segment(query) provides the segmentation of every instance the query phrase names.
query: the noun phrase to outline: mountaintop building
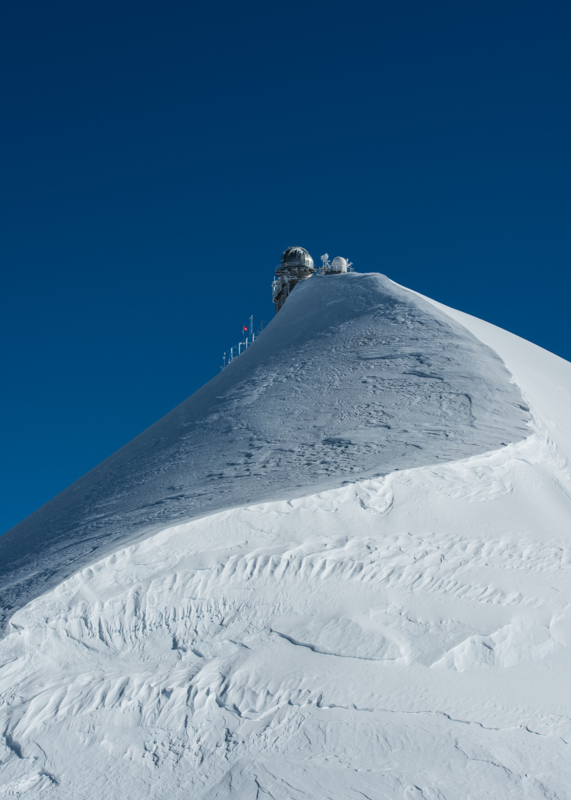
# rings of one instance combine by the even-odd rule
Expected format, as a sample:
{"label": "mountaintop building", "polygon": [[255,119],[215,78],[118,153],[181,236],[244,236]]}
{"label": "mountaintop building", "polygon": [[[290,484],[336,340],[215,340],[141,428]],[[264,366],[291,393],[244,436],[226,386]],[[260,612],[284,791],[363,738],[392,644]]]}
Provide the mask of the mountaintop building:
{"label": "mountaintop building", "polygon": [[276,268],[275,273],[276,277],[272,284],[272,298],[276,308],[276,313],[280,310],[292,290],[297,283],[312,276],[316,271],[312,257],[307,250],[301,247],[289,247],[283,252],[280,265]]}
{"label": "mountaintop building", "polygon": [[288,248],[283,252],[281,262],[275,271],[275,277],[272,284],[272,298],[276,308],[276,313],[280,310],[295,285],[302,280],[308,279],[316,272],[325,275],[345,273],[352,271],[351,262],[342,257],[336,257],[330,263],[328,254],[321,256],[322,266],[317,270],[314,265],[314,261],[309,253],[305,248],[295,246]]}

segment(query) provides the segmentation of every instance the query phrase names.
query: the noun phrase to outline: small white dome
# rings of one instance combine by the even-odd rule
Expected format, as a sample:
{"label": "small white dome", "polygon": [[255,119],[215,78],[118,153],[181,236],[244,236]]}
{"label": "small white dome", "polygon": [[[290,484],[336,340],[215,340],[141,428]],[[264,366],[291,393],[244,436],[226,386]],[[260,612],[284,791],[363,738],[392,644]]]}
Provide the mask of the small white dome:
{"label": "small white dome", "polygon": [[336,257],[331,261],[330,271],[337,273],[346,273],[348,268],[348,262],[346,258],[342,257]]}

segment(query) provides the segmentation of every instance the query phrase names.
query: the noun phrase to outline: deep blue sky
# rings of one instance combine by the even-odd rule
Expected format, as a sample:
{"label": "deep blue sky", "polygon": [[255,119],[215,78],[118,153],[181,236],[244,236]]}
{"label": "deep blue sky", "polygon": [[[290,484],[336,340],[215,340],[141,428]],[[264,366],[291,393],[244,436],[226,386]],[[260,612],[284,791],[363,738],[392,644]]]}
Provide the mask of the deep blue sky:
{"label": "deep blue sky", "polygon": [[272,318],[270,283],[283,248],[294,243],[307,247],[317,261],[323,252],[351,257],[358,271],[380,271],[402,284],[502,326],[571,360],[570,301],[571,55],[569,2],[425,2],[254,2],[228,3],[4,0],[0,19],[1,109],[1,221],[3,390],[0,397],[3,432],[0,531],[11,527],[188,396],[217,372],[223,350],[236,341],[249,316]]}

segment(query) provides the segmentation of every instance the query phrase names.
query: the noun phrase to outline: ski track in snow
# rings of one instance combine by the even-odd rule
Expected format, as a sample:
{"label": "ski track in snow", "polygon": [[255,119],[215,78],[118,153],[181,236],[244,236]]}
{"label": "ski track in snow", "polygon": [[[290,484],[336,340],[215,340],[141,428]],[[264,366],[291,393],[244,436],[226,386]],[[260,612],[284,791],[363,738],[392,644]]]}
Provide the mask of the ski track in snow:
{"label": "ski track in snow", "polygon": [[[569,799],[571,780],[571,475],[570,364],[514,336],[440,306],[504,359],[532,412],[532,426],[510,444],[442,463],[427,463],[299,496],[252,503],[168,527],[92,562],[16,612],[0,650],[0,796],[84,798],[336,799],[479,800],[488,797]],[[494,410],[516,433],[523,417],[510,418],[499,401]],[[454,424],[460,440],[469,427]]]}

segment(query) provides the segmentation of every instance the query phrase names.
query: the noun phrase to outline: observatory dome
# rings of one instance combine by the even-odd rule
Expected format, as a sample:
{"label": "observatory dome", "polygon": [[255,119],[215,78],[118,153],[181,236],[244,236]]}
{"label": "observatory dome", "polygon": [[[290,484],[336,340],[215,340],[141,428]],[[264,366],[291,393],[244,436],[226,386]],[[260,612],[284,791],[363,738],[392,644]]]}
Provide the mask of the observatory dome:
{"label": "observatory dome", "polygon": [[314,267],[314,262],[307,250],[301,247],[290,247],[283,252],[280,268],[303,267],[313,269]]}
{"label": "observatory dome", "polygon": [[344,273],[348,271],[348,262],[346,258],[342,257],[335,257],[331,263],[330,271],[334,273]]}

